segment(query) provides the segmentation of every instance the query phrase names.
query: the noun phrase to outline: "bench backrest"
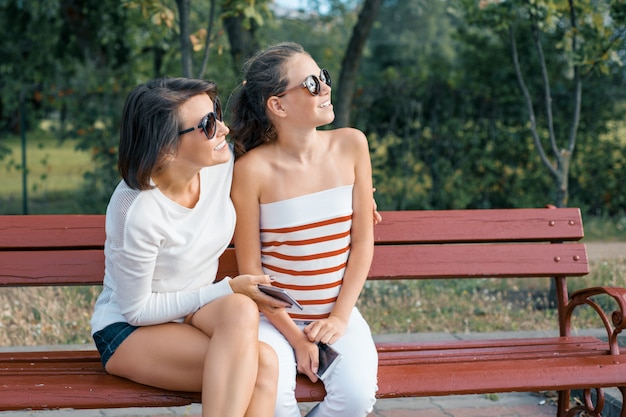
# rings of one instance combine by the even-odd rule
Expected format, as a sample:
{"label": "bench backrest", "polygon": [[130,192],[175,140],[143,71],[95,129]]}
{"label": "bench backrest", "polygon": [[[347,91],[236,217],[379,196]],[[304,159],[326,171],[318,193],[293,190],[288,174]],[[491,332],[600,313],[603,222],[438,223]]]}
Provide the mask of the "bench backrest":
{"label": "bench backrest", "polygon": [[[589,273],[585,245],[576,242],[584,236],[580,211],[575,208],[544,208],[537,209],[398,211],[383,212],[383,222],[375,227],[375,253],[368,279],[507,277],[581,276]],[[103,215],[6,215],[0,217],[0,286],[77,285],[96,285],[102,283],[104,268],[103,247],[105,236]],[[237,275],[237,270],[234,249],[230,247],[220,259],[219,277]]]}

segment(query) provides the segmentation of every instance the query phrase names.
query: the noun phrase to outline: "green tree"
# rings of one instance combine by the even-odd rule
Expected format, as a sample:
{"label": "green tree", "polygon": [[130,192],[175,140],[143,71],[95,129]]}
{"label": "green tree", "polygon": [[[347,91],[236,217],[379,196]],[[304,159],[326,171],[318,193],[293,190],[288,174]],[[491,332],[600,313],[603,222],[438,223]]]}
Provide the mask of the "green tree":
{"label": "green tree", "polygon": [[[220,85],[230,85],[234,74],[238,74],[246,58],[258,49],[257,31],[264,25],[267,20],[273,17],[269,7],[271,0],[215,0],[205,1],[175,0],[175,6],[171,0],[125,0],[127,6],[140,10],[153,27],[147,33],[163,33],[178,39],[179,48],[171,48],[171,41],[169,49],[175,49],[175,55],[180,57],[180,70],[173,71],[187,77],[219,79]],[[224,50],[230,51],[231,63],[226,67],[224,63]],[[163,51],[156,46],[155,50]]]}
{"label": "green tree", "polygon": [[[108,153],[111,148],[111,127],[119,108],[118,91],[129,79],[129,56],[132,49],[127,34],[127,13],[115,0],[90,1],[86,0],[49,0],[38,2],[7,1],[0,3],[0,16],[4,29],[0,86],[2,94],[3,121],[12,120],[17,111],[14,103],[18,103],[17,97],[24,97],[24,112],[27,116],[26,130],[36,129],[43,118],[52,120],[53,131],[59,141],[68,138],[78,138],[80,149],[103,149]],[[93,171],[104,170],[94,175],[100,183],[111,184],[111,160],[101,165],[96,157]]]}
{"label": "green tree", "polygon": [[229,41],[233,68],[235,74],[239,74],[246,59],[259,48],[259,42],[257,36],[258,29],[264,25],[267,18],[271,18],[271,14],[268,7],[269,0],[259,0],[255,1],[245,0],[223,0],[222,7],[224,11],[223,17],[224,27],[227,33]]}
{"label": "green tree", "polygon": [[[549,199],[554,189],[554,182],[546,172],[528,129],[528,116],[512,62],[508,31],[494,31],[495,25],[479,25],[456,11],[451,3],[412,0],[404,2],[385,2],[369,40],[357,87],[352,122],[368,134],[372,148],[377,198],[382,207],[390,209],[418,208],[501,207],[542,206],[555,200]],[[585,99],[582,103],[578,135],[579,143],[593,143],[602,132],[603,126],[618,115],[619,92],[614,87],[619,76],[618,66],[605,65],[615,76],[611,78],[596,70],[584,72]],[[570,85],[572,71],[564,71],[564,57],[559,48],[563,41],[560,36],[544,36],[546,66],[550,69],[554,104],[557,108],[553,121],[557,135],[567,134],[571,112],[562,110],[572,98]],[[518,46],[524,55],[523,69],[527,70],[536,50],[530,37],[519,37]],[[542,76],[529,76],[526,80],[531,92],[542,91]],[[588,189],[581,189],[576,178],[576,203],[585,207]],[[538,104],[540,124],[545,122],[542,99]],[[580,165],[585,158],[582,153],[571,163]],[[585,175],[583,167],[577,166],[574,172],[577,176]]]}
{"label": "green tree", "polygon": [[371,28],[375,21],[382,4],[382,0],[364,0],[358,19],[353,29],[351,38],[345,51],[341,66],[341,70],[338,82],[338,87],[336,93],[335,118],[334,125],[338,127],[343,127],[348,125],[350,114],[350,110],[354,93],[359,64],[361,60],[361,56]]}
{"label": "green tree", "polygon": [[[457,127],[463,125],[462,120],[455,120],[459,95],[453,91],[461,74],[455,68],[457,56],[454,46],[454,27],[446,13],[446,3],[421,0],[412,0],[403,2],[384,2],[379,14],[379,21],[372,30],[358,85],[353,108],[353,123],[368,134],[373,151],[374,177],[381,206],[388,209],[433,208],[450,208],[465,200],[463,194],[472,195],[467,179],[462,177],[464,159],[454,157],[463,143],[455,139]],[[456,189],[454,183],[465,180],[464,189]]]}
{"label": "green tree", "polygon": [[[583,77],[593,71],[608,72],[608,65],[619,60],[616,50],[623,39],[623,33],[618,30],[617,22],[606,22],[618,10],[608,1],[577,1],[571,0],[543,1],[513,0],[504,2],[493,0],[483,0],[477,4],[473,1],[459,0],[467,22],[490,30],[502,40],[510,45],[510,54],[517,79],[525,103],[530,130],[535,147],[544,166],[553,180],[555,193],[554,204],[558,207],[566,206],[568,202],[570,167],[578,136],[583,96]],[[569,99],[557,107],[554,101],[554,85],[570,89]],[[566,129],[555,127],[555,113],[560,110],[570,114]],[[554,68],[550,68],[545,49],[547,43],[554,48],[550,53],[558,58]],[[517,41],[521,37],[531,40],[527,46],[534,48],[534,52],[520,48]],[[529,85],[529,78],[541,78],[541,86]],[[543,118],[538,118],[537,111],[543,112]]]}

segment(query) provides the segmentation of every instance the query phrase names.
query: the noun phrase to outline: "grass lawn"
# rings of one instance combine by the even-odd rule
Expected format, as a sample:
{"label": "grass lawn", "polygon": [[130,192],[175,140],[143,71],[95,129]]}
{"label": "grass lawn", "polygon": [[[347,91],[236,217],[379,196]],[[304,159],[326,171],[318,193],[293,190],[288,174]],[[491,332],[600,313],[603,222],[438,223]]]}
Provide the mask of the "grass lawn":
{"label": "grass lawn", "polygon": [[[550,283],[549,279],[482,279],[478,278],[440,281],[381,281],[367,282],[358,303],[360,309],[374,333],[461,332],[523,331],[528,330],[554,330],[559,328],[555,310],[546,308],[546,296]],[[4,288],[0,293],[0,316],[0,346],[53,345],[91,342],[89,322],[100,287],[46,287]],[[570,290],[601,285],[626,286],[626,258],[590,261],[591,272],[587,277],[570,279]],[[584,307],[579,310],[573,323],[573,329],[603,327],[598,315],[590,308]],[[613,311],[615,307],[611,300],[606,299],[600,304],[608,311]]]}
{"label": "grass lawn", "polygon": [[[90,154],[75,150],[76,141],[68,139],[61,144],[49,134],[40,131],[27,134],[27,189],[29,214],[42,213],[67,213],[78,212],[72,201],[72,195],[82,185],[83,175],[88,169],[91,162]],[[10,153],[0,160],[0,214],[22,214],[23,177],[21,144],[18,136],[2,139],[1,146],[10,149]]]}

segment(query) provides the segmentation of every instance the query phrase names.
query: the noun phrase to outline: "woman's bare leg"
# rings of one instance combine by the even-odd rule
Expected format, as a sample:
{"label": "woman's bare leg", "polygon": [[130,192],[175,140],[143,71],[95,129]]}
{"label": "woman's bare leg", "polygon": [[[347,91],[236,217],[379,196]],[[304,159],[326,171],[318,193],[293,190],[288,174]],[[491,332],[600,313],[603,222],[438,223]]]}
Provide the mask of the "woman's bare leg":
{"label": "woman's bare leg", "polygon": [[[142,327],[131,334],[112,356],[107,365],[108,372],[142,383],[167,389],[189,391],[202,391],[202,413],[204,417],[239,417],[244,415],[250,404],[253,393],[257,386],[258,367],[260,361],[258,335],[259,314],[256,304],[246,296],[235,294],[217,300],[203,307],[191,318],[191,325],[175,323]],[[271,417],[273,412],[265,415]]]}
{"label": "woman's bare leg", "polygon": [[263,342],[259,342],[259,366],[258,375],[255,387],[248,410],[244,417],[265,417],[274,415],[277,391],[278,373],[278,358],[273,348]]}
{"label": "woman's bare leg", "polygon": [[[249,297],[238,294],[226,297],[230,302],[224,304],[213,310],[203,308],[193,315],[190,323],[212,337],[204,364],[203,387],[203,416],[243,416],[248,408],[255,386],[258,374],[259,354],[258,329],[259,323],[259,314],[257,305]],[[204,415],[206,407],[210,413]]]}

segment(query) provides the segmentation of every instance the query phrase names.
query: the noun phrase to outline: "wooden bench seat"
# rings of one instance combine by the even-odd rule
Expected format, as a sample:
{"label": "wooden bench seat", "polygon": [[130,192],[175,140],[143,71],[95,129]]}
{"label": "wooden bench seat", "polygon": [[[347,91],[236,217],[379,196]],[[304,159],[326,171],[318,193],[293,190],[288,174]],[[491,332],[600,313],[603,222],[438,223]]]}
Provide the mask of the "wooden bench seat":
{"label": "wooden bench seat", "polygon": [[[563,416],[591,410],[592,405],[570,405],[569,390],[582,389],[589,398],[593,389],[602,403],[602,388],[617,387],[624,393],[626,385],[626,356],[620,353],[617,338],[623,328],[623,317],[626,310],[626,290],[619,288],[591,288],[568,295],[567,281],[587,274],[589,268],[584,244],[578,242],[584,235],[579,209],[531,209],[384,212],[384,222],[376,226],[375,253],[368,280],[475,278],[479,277],[527,279],[552,276],[555,281],[559,337],[392,343],[377,343],[379,355],[379,398],[554,390],[559,391],[558,415]],[[199,401],[199,394],[167,391],[138,384],[104,373],[97,352],[90,350],[22,351],[0,352],[0,410],[158,406],[177,406]],[[43,215],[39,216],[0,216],[0,286],[100,285],[103,277],[104,215]],[[573,336],[570,329],[573,311],[584,303],[598,310],[598,327],[606,326],[608,342],[589,336]],[[299,375],[297,383],[298,401],[320,400],[324,394],[324,386]],[[237,274],[234,249],[230,248],[221,259],[219,277]],[[611,298],[617,307],[613,312],[605,313],[594,300],[601,296]]]}

